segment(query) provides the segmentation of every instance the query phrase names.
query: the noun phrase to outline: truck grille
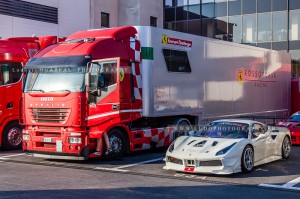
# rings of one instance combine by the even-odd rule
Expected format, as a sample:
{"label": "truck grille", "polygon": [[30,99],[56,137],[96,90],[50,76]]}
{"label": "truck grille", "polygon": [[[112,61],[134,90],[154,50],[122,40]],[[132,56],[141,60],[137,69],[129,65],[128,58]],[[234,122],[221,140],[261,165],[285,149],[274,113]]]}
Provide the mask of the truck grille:
{"label": "truck grille", "polygon": [[70,109],[62,108],[34,108],[32,109],[31,110],[32,115],[31,113],[32,118],[35,123],[58,123],[63,124],[67,121],[70,111]]}

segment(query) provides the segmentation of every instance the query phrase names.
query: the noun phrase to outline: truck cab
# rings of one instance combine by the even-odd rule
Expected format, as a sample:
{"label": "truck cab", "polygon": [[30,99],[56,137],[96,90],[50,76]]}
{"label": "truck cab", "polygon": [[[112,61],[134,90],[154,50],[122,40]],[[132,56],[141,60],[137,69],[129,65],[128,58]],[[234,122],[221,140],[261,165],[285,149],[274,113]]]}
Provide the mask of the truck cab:
{"label": "truck cab", "polygon": [[20,107],[20,103],[22,92],[22,79],[23,67],[27,62],[31,58],[42,48],[46,46],[50,45],[56,42],[57,37],[53,36],[46,37],[42,37],[38,38],[28,37],[8,38],[0,40],[0,144],[3,149],[16,149],[21,148],[22,144],[22,127],[19,123]]}

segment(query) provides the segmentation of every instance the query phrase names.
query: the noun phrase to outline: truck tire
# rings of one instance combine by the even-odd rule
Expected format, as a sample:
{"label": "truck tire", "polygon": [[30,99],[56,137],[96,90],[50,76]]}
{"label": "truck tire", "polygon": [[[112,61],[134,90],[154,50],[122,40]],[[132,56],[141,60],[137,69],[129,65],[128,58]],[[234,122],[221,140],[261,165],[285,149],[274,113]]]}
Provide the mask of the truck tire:
{"label": "truck tire", "polygon": [[118,129],[112,129],[112,130],[108,132],[108,135],[111,146],[111,151],[110,153],[106,155],[106,158],[110,160],[116,160],[121,158],[124,154],[126,150],[127,142],[128,142],[124,134]]}
{"label": "truck tire", "polygon": [[254,153],[253,148],[249,145],[247,145],[244,149],[242,154],[241,161],[241,169],[243,173],[250,173],[252,170],[254,166]]}
{"label": "truck tire", "polygon": [[291,149],[291,142],[288,136],[285,136],[283,140],[282,147],[282,158],[284,159],[288,159],[290,155]]}
{"label": "truck tire", "polygon": [[188,135],[187,134],[189,130],[185,127],[188,127],[191,131],[191,125],[188,119],[182,118],[178,120],[175,123],[175,128],[176,130],[174,132],[174,140],[179,137],[184,135]]}
{"label": "truck tire", "polygon": [[13,123],[9,123],[5,128],[2,135],[2,148],[8,150],[20,149],[22,145],[22,128],[19,124],[18,122],[11,122]]}

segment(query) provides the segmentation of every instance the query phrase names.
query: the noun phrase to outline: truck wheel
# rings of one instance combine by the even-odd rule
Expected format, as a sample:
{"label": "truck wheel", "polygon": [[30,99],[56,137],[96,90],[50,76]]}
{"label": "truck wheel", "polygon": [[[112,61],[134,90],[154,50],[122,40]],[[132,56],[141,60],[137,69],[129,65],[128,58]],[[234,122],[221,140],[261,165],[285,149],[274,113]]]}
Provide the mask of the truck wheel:
{"label": "truck wheel", "polygon": [[288,159],[290,155],[291,149],[291,142],[288,136],[285,136],[282,144],[282,158],[284,159]]}
{"label": "truck wheel", "polygon": [[114,129],[110,131],[109,130],[108,135],[111,147],[111,152],[108,154],[106,156],[107,159],[112,160],[120,159],[124,154],[126,150],[127,140],[123,133],[118,129]]}
{"label": "truck wheel", "polygon": [[22,145],[22,129],[18,122],[12,122],[5,127],[2,137],[2,145],[3,149],[10,150],[16,149],[20,149]]}
{"label": "truck wheel", "polygon": [[254,152],[251,146],[247,145],[244,149],[242,155],[241,162],[241,166],[242,172],[246,173],[250,173],[252,170],[254,166]]}
{"label": "truck wheel", "polygon": [[191,125],[189,121],[190,120],[184,119],[186,118],[182,118],[177,121],[176,121],[175,125],[175,129],[176,129],[174,132],[174,140],[179,137],[185,135],[187,135],[188,131],[192,130],[191,129]]}

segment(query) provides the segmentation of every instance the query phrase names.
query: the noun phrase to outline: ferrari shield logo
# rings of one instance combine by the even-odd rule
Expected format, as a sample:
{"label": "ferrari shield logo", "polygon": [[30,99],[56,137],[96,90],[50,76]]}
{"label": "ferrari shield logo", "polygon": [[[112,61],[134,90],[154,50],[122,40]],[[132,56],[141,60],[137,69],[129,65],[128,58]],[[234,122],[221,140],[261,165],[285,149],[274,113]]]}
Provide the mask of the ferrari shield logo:
{"label": "ferrari shield logo", "polygon": [[238,81],[241,85],[243,82],[243,71],[238,71]]}
{"label": "ferrari shield logo", "polygon": [[120,68],[120,82],[122,82],[124,80],[125,72],[123,68]]}
{"label": "ferrari shield logo", "polygon": [[162,35],[162,42],[165,46],[168,42],[168,36],[166,35]]}

